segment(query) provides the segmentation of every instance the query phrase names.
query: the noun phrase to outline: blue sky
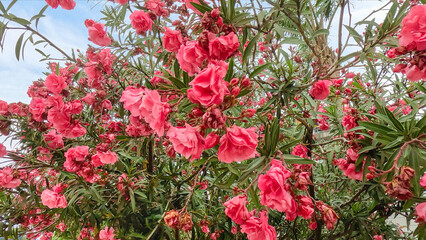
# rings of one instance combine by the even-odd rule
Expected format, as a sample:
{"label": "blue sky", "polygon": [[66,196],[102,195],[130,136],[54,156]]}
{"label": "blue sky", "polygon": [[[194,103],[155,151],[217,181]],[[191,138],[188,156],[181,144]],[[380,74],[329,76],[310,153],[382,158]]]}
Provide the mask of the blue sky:
{"label": "blue sky", "polygon": [[[64,10],[59,7],[56,9],[48,8],[45,13],[46,17],[41,19],[38,27],[39,31],[54,43],[64,49],[67,53],[71,53],[71,49],[80,49],[84,51],[89,43],[87,36],[87,30],[84,24],[86,18],[98,20],[102,17],[100,10],[104,8],[104,4],[113,4],[105,0],[94,1],[86,2],[88,1],[77,0],[76,8],[73,10]],[[5,47],[0,56],[0,99],[9,102],[16,102],[21,101],[29,104],[30,100],[26,94],[28,88],[33,81],[43,77],[43,73],[47,66],[45,62],[39,62],[41,55],[28,43],[25,49],[25,60],[17,61],[15,57],[15,43],[22,32],[16,31],[8,31],[6,38]],[[19,0],[13,7],[10,12],[20,17],[28,19],[39,12],[46,4],[44,0]],[[372,11],[382,6],[385,1],[373,0],[356,0],[350,2],[353,6],[352,13],[352,23],[362,18]],[[330,43],[333,45],[336,41],[332,41],[337,39],[337,29],[333,28],[330,34]],[[384,12],[376,14],[377,23],[380,23],[384,17]],[[48,48],[44,51],[58,57],[56,50]],[[8,5],[10,1],[1,0],[4,5]],[[348,16],[345,16],[345,22],[348,23]]]}
{"label": "blue sky", "polygon": [[[45,70],[46,72],[46,62],[39,62],[41,55],[35,51],[33,46],[29,42],[25,48],[25,60],[17,61],[15,55],[15,44],[22,32],[14,30],[8,32],[6,36],[5,47],[0,55],[0,99],[9,102],[16,102],[20,101],[28,103],[30,100],[26,94],[28,88],[32,82],[42,77]],[[56,9],[48,8],[45,12],[46,17],[41,19],[38,28],[41,33],[68,53],[71,53],[71,49],[85,49],[89,43],[87,35],[87,29],[84,25],[85,18],[100,19],[102,16],[99,11],[107,1],[92,1],[90,2],[77,0],[76,8],[73,10],[64,10],[59,7]],[[37,14],[47,3],[43,0],[20,0],[9,11],[17,16],[28,19]],[[59,56],[54,48],[46,47],[43,52],[51,53],[54,56]],[[11,2],[2,0],[3,5],[7,5]]]}

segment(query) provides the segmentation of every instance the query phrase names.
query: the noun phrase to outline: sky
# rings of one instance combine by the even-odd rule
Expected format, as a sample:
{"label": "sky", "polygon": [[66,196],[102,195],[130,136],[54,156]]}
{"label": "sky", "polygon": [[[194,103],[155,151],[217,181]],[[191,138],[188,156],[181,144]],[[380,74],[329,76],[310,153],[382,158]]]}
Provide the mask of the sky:
{"label": "sky", "polygon": [[[41,55],[35,51],[33,46],[29,42],[25,48],[25,59],[17,61],[15,55],[15,44],[21,33],[18,31],[8,31],[3,51],[0,54],[0,99],[9,102],[20,102],[29,103],[30,99],[26,94],[28,88],[33,81],[43,78],[43,74],[46,70],[46,62],[39,62]],[[86,49],[89,43],[87,34],[87,30],[83,23],[86,18],[98,20],[102,17],[100,11],[108,1],[89,1],[77,0],[76,8],[70,11],[64,10],[59,7],[56,9],[48,8],[45,13],[46,17],[41,19],[38,27],[39,31],[54,43],[63,49],[68,53],[71,53],[71,49]],[[39,12],[39,10],[45,6],[45,0],[20,0],[12,7],[11,12],[17,16],[28,19]],[[369,13],[383,5],[387,1],[369,0],[351,0],[352,10],[352,23],[364,17]],[[331,44],[336,43],[332,40],[337,38],[338,32],[336,27],[333,27],[330,33]],[[385,12],[379,12],[376,16],[377,22],[380,23],[385,16]],[[58,54],[55,49],[48,48],[44,51],[54,55]],[[10,1],[0,0],[4,5],[8,5]],[[349,17],[346,15],[344,19],[347,24]]]}

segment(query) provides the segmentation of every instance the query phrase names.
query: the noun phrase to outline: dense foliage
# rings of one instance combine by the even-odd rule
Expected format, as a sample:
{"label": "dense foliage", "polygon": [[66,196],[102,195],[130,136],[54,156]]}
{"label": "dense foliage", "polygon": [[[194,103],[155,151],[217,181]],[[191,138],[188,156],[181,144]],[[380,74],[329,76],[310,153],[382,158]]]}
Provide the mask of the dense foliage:
{"label": "dense foliage", "polygon": [[[34,81],[27,93],[31,100],[29,104],[0,102],[0,131],[16,148],[0,144],[3,167],[0,171],[0,236],[13,239],[166,239],[426,239],[426,118],[425,114],[426,100],[426,6],[416,1],[388,1],[363,20],[352,24],[344,23],[344,15],[350,14],[351,4],[346,0],[209,1],[189,0],[182,2],[154,0],[105,2],[102,19],[84,21],[92,46],[69,54],[36,30],[48,7],[60,11],[72,10],[77,3],[72,0],[46,0],[47,5],[31,19],[25,19],[13,14],[15,1],[7,6],[0,2],[0,39],[2,44],[8,31],[23,31],[15,46],[17,59],[22,58],[25,45],[33,45],[49,66],[45,78]],[[417,221],[416,231],[401,231],[390,219],[396,215],[404,216],[410,222]],[[336,51],[329,46],[331,27],[338,30]],[[382,24],[372,20],[379,11],[387,13]],[[56,59],[46,52],[46,47],[61,54],[62,58]]]}

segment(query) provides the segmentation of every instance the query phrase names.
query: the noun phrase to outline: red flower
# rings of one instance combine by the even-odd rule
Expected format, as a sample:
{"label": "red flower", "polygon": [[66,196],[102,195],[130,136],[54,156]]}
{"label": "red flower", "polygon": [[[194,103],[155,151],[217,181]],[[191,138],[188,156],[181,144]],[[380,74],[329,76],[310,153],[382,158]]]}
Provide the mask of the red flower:
{"label": "red flower", "polygon": [[104,31],[104,25],[102,24],[89,19],[85,20],[85,26],[88,28],[89,40],[96,44],[100,46],[107,46],[111,44],[112,43],[112,39],[108,37],[108,36],[105,29]]}
{"label": "red flower", "polygon": [[301,157],[301,158],[305,158],[309,157],[307,155],[308,151],[306,147],[300,144],[294,147],[292,153],[290,154]]}
{"label": "red flower", "polygon": [[169,104],[161,101],[161,98],[157,90],[139,89],[135,89],[134,87],[130,86],[123,92],[120,101],[124,103],[124,108],[131,112],[131,116],[136,117],[143,118],[149,125],[160,137],[164,135],[165,128],[167,115],[170,111]]}
{"label": "red flower", "polygon": [[187,72],[189,76],[194,76],[196,72],[197,73],[200,72],[202,64],[207,57],[207,53],[204,49],[200,47],[196,41],[192,41],[190,42],[189,42],[185,45],[181,45],[176,56],[181,68],[186,72]]}
{"label": "red flower", "polygon": [[247,238],[250,240],[273,240],[277,239],[277,234],[275,228],[269,225],[268,223],[268,219],[264,210],[260,214],[260,218],[255,217],[253,216],[243,224],[241,226],[241,232],[247,234]]}
{"label": "red flower", "polygon": [[55,149],[64,147],[63,137],[61,134],[57,134],[56,130],[52,130],[47,133],[49,134],[44,134],[45,141],[51,149]]}
{"label": "red flower", "polygon": [[413,7],[412,7],[408,14],[404,18],[402,21],[402,26],[401,31],[399,37],[399,45],[406,47],[414,42],[417,51],[426,50],[426,5],[418,5]]}
{"label": "red flower", "polygon": [[268,172],[259,176],[258,186],[261,191],[260,193],[261,197],[261,204],[278,211],[286,213],[286,219],[292,221],[297,215],[297,204],[295,200],[292,195],[288,185],[286,184],[286,180],[291,176],[291,172],[283,166],[281,162],[277,160],[273,159],[271,162],[271,167]]}
{"label": "red flower", "polygon": [[0,142],[0,157],[2,157],[6,155],[7,153],[6,147],[2,144]]}
{"label": "red flower", "polygon": [[113,164],[118,161],[118,157],[116,153],[108,150],[107,152],[96,152],[96,154],[91,157],[92,163],[95,167],[101,166],[105,164]]}
{"label": "red flower", "polygon": [[140,11],[134,11],[130,16],[131,24],[134,29],[135,29],[137,34],[141,34],[141,35],[145,34],[148,30],[152,30],[152,25],[153,23],[148,13],[146,13],[142,10],[138,10]]}
{"label": "red flower", "polygon": [[426,223],[426,202],[424,202],[419,204],[418,204],[415,209],[415,214],[417,217],[416,222],[421,223]]}
{"label": "red flower", "polygon": [[64,208],[67,206],[67,202],[65,196],[52,190],[46,189],[42,192],[41,196],[42,204],[52,209],[53,208]]}
{"label": "red flower", "polygon": [[99,232],[99,240],[115,240],[114,237],[114,228],[106,226],[104,229]]}
{"label": "red flower", "polygon": [[223,162],[228,163],[234,162],[238,162],[249,159],[255,157],[257,152],[256,150],[258,142],[258,136],[255,132],[256,130],[254,127],[246,129],[234,125],[230,128],[227,128],[227,133],[221,137],[220,142],[220,146],[218,152],[218,159]]}
{"label": "red flower", "polygon": [[152,12],[157,16],[161,16],[166,17],[169,15],[169,11],[164,7],[167,5],[163,2],[159,0],[149,0],[147,1],[146,2],[146,8]]}
{"label": "red flower", "polygon": [[66,80],[61,76],[59,76],[54,73],[52,73],[46,78],[45,83],[46,89],[55,94],[60,94],[64,88],[65,89],[67,87]]}
{"label": "red flower", "polygon": [[46,107],[42,99],[40,98],[33,98],[30,103],[29,107],[29,111],[30,111],[34,120],[41,122],[43,121],[42,115],[45,113],[46,109]]}
{"label": "red flower", "polygon": [[226,74],[227,64],[224,63],[216,65],[211,64],[194,78],[195,79],[188,84],[192,87],[187,91],[188,97],[193,103],[197,103],[207,107],[214,105],[218,105],[222,103],[225,95],[229,94],[229,91],[227,87],[228,83],[223,80]]}
{"label": "red flower", "polygon": [[225,210],[225,214],[234,222],[238,224],[242,224],[244,223],[252,216],[247,209],[246,206],[247,197],[242,195],[239,195],[225,202],[224,204],[226,208]]}
{"label": "red flower", "polygon": [[312,87],[309,91],[309,93],[313,98],[318,100],[322,100],[326,99],[330,92],[330,90],[329,88],[332,84],[332,82],[328,80],[318,80],[318,81],[314,83]]}
{"label": "red flower", "polygon": [[297,198],[299,201],[298,216],[302,216],[304,219],[308,219],[312,218],[314,211],[315,211],[314,206],[312,202],[312,199],[306,196],[297,196]]}
{"label": "red flower", "polygon": [[171,52],[175,52],[177,53],[183,43],[183,39],[182,35],[180,31],[174,30],[171,29],[166,27],[165,30],[163,38],[163,46],[167,51]]}
{"label": "red flower", "polygon": [[[426,189],[426,172],[420,180],[420,185]],[[0,155],[1,157],[1,153]]]}
{"label": "red flower", "polygon": [[[13,175],[13,171],[11,168],[7,167],[6,168],[0,169],[0,186],[4,188],[14,188],[18,187],[21,183],[21,180],[17,178]],[[2,146],[1,144],[0,148]],[[1,148],[0,150],[1,152]],[[1,153],[0,155],[1,157]]]}
{"label": "red flower", "polygon": [[234,52],[238,50],[240,43],[239,45],[238,37],[232,32],[225,36],[216,37],[213,33],[213,35],[209,35],[209,49],[210,57],[213,59],[221,60],[225,60],[231,56]]}
{"label": "red flower", "polygon": [[51,7],[54,9],[56,9],[60,4],[61,8],[62,8],[66,10],[71,10],[75,8],[76,2],[72,0],[46,0],[46,3]]}
{"label": "red flower", "polygon": [[321,213],[322,218],[328,230],[331,230],[334,226],[336,223],[338,218],[339,218],[333,209],[329,206],[325,204],[321,201],[317,201],[317,203],[316,204],[318,209]]}
{"label": "red flower", "polygon": [[219,143],[220,138],[216,133],[212,132],[206,136],[205,141],[205,149],[209,149],[214,147],[215,146]]}
{"label": "red flower", "polygon": [[191,157],[190,161],[193,161],[195,159],[199,159],[204,149],[204,139],[197,130],[197,129],[185,123],[185,127],[170,127],[169,131],[168,131],[167,135],[172,143],[175,151],[181,154],[188,159]]}

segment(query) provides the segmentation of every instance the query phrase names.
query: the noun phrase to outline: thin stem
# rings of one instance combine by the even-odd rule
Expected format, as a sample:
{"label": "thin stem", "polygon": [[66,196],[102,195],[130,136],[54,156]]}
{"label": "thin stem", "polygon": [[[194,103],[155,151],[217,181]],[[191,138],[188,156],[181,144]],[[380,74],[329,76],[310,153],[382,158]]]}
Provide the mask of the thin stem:
{"label": "thin stem", "polygon": [[0,17],[2,17],[9,20],[14,22],[22,26],[27,30],[30,31],[41,38],[51,46],[57,50],[68,60],[72,62],[75,62],[75,60],[66,53],[47,38],[43,35],[31,27],[27,25],[17,22],[12,18],[9,18],[9,17],[2,14],[0,14]]}

